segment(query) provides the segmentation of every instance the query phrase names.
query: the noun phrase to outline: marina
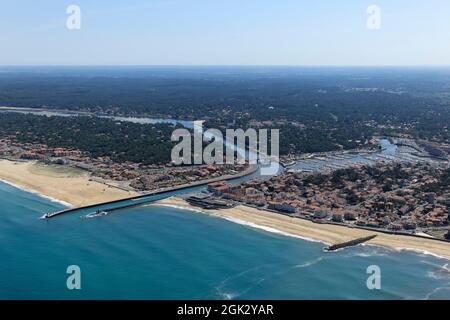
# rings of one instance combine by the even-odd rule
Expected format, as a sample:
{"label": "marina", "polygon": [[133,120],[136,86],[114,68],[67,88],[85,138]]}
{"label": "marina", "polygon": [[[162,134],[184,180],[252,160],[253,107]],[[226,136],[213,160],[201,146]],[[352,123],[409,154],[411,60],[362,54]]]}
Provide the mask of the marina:
{"label": "marina", "polygon": [[[290,172],[303,172],[314,173],[327,172],[366,165],[372,165],[380,162],[389,163],[416,163],[425,161],[437,166],[447,165],[449,161],[443,161],[439,159],[435,159],[428,155],[422,150],[410,146],[404,143],[400,145],[392,144],[390,139],[384,138],[379,140],[380,151],[372,152],[364,152],[353,154],[343,152],[339,154],[332,152],[328,155],[314,156],[306,157],[297,161],[296,164],[286,169]],[[422,151],[418,154],[418,150]]]}

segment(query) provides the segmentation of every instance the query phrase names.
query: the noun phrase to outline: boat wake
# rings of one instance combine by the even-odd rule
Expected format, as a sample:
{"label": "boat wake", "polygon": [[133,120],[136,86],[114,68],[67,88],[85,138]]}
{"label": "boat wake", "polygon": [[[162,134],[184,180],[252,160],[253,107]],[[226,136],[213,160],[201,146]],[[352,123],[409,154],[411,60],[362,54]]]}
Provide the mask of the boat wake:
{"label": "boat wake", "polygon": [[96,212],[85,215],[79,217],[82,219],[87,219],[100,217],[107,216],[109,213],[105,211],[101,211],[99,210]]}

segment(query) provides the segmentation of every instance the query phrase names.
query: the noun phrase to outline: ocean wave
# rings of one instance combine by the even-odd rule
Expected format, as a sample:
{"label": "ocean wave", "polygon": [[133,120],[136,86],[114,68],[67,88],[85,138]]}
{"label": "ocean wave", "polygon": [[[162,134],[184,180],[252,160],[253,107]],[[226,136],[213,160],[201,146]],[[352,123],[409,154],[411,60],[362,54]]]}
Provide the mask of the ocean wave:
{"label": "ocean wave", "polygon": [[444,287],[438,287],[434,289],[430,292],[426,294],[424,298],[421,300],[429,300],[433,295],[442,290],[450,289],[450,287],[446,286],[442,286]]}
{"label": "ocean wave", "polygon": [[217,290],[216,294],[218,295],[220,299],[225,300],[232,300],[236,299],[239,295],[238,293],[228,292],[222,292],[221,290]]}
{"label": "ocean wave", "polygon": [[424,255],[432,256],[436,258],[447,260],[450,260],[450,257],[448,256],[439,255],[435,253],[420,249],[410,248],[406,248],[401,247],[397,248],[389,248],[391,249],[398,252],[407,251],[418,253]]}
{"label": "ocean wave", "polygon": [[40,193],[34,190],[30,189],[24,187],[3,179],[0,179],[0,182],[11,186],[17,189],[24,191],[28,193],[31,193],[52,202],[60,204],[68,208],[70,208],[74,207],[73,205],[69,203],[62,200],[56,199],[46,195]]}
{"label": "ocean wave", "polygon": [[429,278],[437,280],[440,280],[446,278],[446,277],[442,275],[442,272],[428,271],[427,273],[426,271],[426,276]]}
{"label": "ocean wave", "polygon": [[441,265],[433,263],[426,261],[420,261],[423,263],[433,267],[435,269],[427,272],[427,277],[434,279],[446,279],[448,280],[450,276],[450,271],[449,264],[447,263],[443,265]]}
{"label": "ocean wave", "polygon": [[211,216],[221,218],[237,224],[244,225],[253,228],[263,230],[268,232],[290,237],[296,238],[311,242],[322,243],[326,245],[331,245],[324,241],[319,240],[307,237],[296,235],[281,231],[275,228],[260,225],[250,222],[235,218],[225,216],[191,208],[188,207],[169,204],[151,204],[147,206],[161,206],[170,207],[183,210],[210,215]]}
{"label": "ocean wave", "polygon": [[[230,300],[236,299],[245,294],[256,286],[265,281],[267,276],[268,276],[274,273],[270,269],[271,265],[263,265],[251,268],[238,273],[223,280],[214,289],[214,294],[220,297],[221,299]],[[243,277],[244,279],[243,283],[248,283],[242,288],[238,288],[243,284],[236,280],[242,280]]]}
{"label": "ocean wave", "polygon": [[216,216],[235,223],[257,229],[263,230],[268,232],[277,234],[289,237],[297,238],[303,240],[311,242],[322,243],[326,245],[330,245],[330,244],[324,241],[311,238],[303,236],[295,235],[290,233],[284,232],[275,228],[259,225],[255,223],[250,222],[235,218],[232,218],[224,216],[218,215],[214,215]]}
{"label": "ocean wave", "polygon": [[358,245],[359,246],[364,247],[365,251],[363,252],[352,252],[345,256],[346,257],[363,257],[363,258],[379,256],[377,257],[388,255],[387,250],[388,252],[389,248],[379,245],[367,243],[363,243]]}
{"label": "ocean wave", "polygon": [[408,252],[412,252],[421,255],[433,256],[433,257],[445,260],[450,260],[450,256],[439,255],[435,253],[426,250],[413,248],[401,247],[390,247],[378,244],[368,243],[363,243],[365,244],[361,244],[361,246],[366,247],[370,246],[374,247],[378,247],[392,252],[401,252],[405,251]]}
{"label": "ocean wave", "polygon": [[316,264],[320,262],[326,258],[324,257],[323,256],[316,259],[310,261],[304,262],[306,263],[296,265],[290,269],[305,268],[306,268]]}
{"label": "ocean wave", "polygon": [[269,264],[265,264],[267,265],[262,265],[258,266],[242,271],[235,275],[229,277],[221,281],[219,287],[221,287],[227,283],[231,281],[239,278],[247,274],[253,273],[262,269],[268,269],[271,265]]}
{"label": "ocean wave", "polygon": [[207,214],[209,213],[199,210],[197,210],[195,209],[182,206],[175,205],[169,204],[163,204],[158,203],[154,204],[150,204],[145,206],[150,207],[158,206],[174,208],[176,209],[189,211],[199,213],[203,213]]}
{"label": "ocean wave", "polygon": [[[246,221],[240,219],[228,217],[223,215],[211,213],[204,211],[191,208],[183,206],[174,205],[170,204],[151,204],[148,206],[164,206],[199,213],[205,214],[216,217],[224,219],[234,223],[246,226],[253,228],[263,230],[272,233],[316,243],[322,243],[326,245],[331,245],[328,242],[303,236],[296,235],[279,230],[275,228],[259,225],[255,223]],[[376,244],[364,243],[359,245],[366,248],[370,247],[399,252],[405,251],[414,252],[420,254],[432,256],[441,259],[450,260],[450,257],[445,256],[436,254],[428,251],[419,249],[398,247],[399,248],[394,248]],[[382,256],[387,255],[378,251],[368,253],[370,252],[356,253],[355,252],[354,256],[366,257],[377,256]],[[334,252],[337,252],[344,249],[339,249]]]}

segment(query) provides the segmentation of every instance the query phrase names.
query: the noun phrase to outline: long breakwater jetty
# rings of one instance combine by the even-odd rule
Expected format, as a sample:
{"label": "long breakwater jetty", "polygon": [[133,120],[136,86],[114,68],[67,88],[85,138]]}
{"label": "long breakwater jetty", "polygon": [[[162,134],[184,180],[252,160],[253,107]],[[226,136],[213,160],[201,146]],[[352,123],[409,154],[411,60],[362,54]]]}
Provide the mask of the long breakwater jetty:
{"label": "long breakwater jetty", "polygon": [[[127,198],[106,202],[95,204],[79,207],[70,208],[50,213],[46,213],[42,218],[47,219],[54,218],[54,217],[69,213],[86,209],[95,208],[100,206],[111,205],[120,203],[132,200],[137,200],[142,199],[164,193],[168,191],[159,191],[161,192],[148,193],[148,194]],[[128,207],[129,208],[134,207],[139,205],[141,206],[154,201],[157,199],[148,199],[150,200],[135,203],[111,208],[102,210],[104,212],[109,212],[117,210],[120,208],[124,209]]]}
{"label": "long breakwater jetty", "polygon": [[[81,210],[95,208],[102,206],[113,205],[123,203],[129,201],[136,201],[155,196],[176,191],[180,191],[209,184],[218,181],[223,181],[241,178],[248,176],[258,171],[259,167],[255,165],[251,165],[248,169],[237,174],[208,179],[195,182],[167,188],[160,189],[136,196],[100,203],[79,207],[69,208],[55,212],[47,213],[42,216],[43,219],[48,219],[65,214],[75,212]],[[166,197],[154,198],[134,203],[101,210],[99,211],[108,213],[109,212],[140,206],[171,196],[169,193]]]}
{"label": "long breakwater jetty", "polygon": [[329,246],[324,250],[329,251],[334,251],[348,247],[353,246],[355,246],[364,243],[373,239],[377,236],[375,235],[365,237],[356,239],[346,242]]}

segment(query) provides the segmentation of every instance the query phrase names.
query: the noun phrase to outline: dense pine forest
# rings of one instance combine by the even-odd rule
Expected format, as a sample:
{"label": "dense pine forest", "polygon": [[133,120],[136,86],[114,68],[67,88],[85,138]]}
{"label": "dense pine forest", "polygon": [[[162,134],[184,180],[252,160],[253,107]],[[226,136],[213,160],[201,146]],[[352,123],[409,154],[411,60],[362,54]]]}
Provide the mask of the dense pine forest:
{"label": "dense pine forest", "polygon": [[107,156],[118,162],[128,161],[147,164],[164,164],[170,161],[171,150],[173,146],[171,135],[175,127],[169,124],[148,124],[144,125],[91,117],[49,117],[34,115],[28,115],[12,113],[0,113],[0,137],[12,137],[18,142],[24,143],[45,144],[51,147],[60,147],[73,148],[87,152],[93,157]]}
{"label": "dense pine forest", "polygon": [[[122,67],[36,68],[6,68],[0,72],[0,104],[5,106],[80,110],[104,114],[159,117],[189,120],[199,119],[206,120],[206,126],[223,129],[230,128],[277,128],[281,130],[281,154],[326,151],[370,146],[369,140],[375,135],[403,135],[443,142],[450,142],[450,68],[331,68],[267,67]],[[107,130],[96,121],[92,128],[80,128],[88,142],[79,142],[96,154],[103,150],[88,138],[99,130]],[[117,130],[116,124],[105,122],[109,134],[120,135],[127,134],[122,130],[130,130],[137,136],[130,135],[139,141],[138,133],[143,130],[131,125],[123,125],[126,129]],[[114,137],[106,143],[119,147]],[[145,158],[136,151],[134,158]],[[122,151],[118,151],[114,156],[121,158]],[[164,150],[168,145],[164,142],[160,149]],[[146,139],[153,137],[150,132]],[[62,142],[71,141],[66,137]]]}

